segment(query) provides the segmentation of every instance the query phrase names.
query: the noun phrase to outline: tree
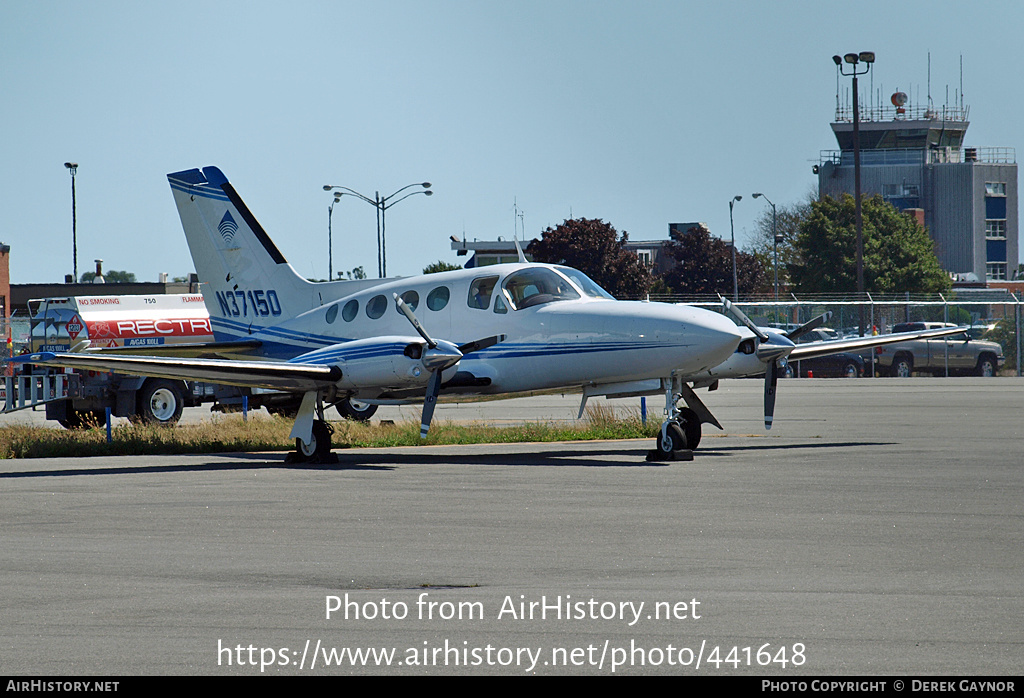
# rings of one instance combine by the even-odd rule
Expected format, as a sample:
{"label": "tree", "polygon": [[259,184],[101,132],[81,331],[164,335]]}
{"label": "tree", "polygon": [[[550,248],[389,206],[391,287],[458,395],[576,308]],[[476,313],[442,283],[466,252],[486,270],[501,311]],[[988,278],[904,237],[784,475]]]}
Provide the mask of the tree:
{"label": "tree", "polygon": [[988,340],[997,342],[1003,347],[1004,355],[1004,368],[1011,368],[1016,372],[1017,356],[1017,342],[1015,322],[1011,319],[1004,318],[997,323],[995,327],[985,333],[982,338]]}
{"label": "tree", "polygon": [[447,271],[452,271],[462,269],[460,265],[448,263],[442,260],[440,260],[429,265],[423,269],[423,274],[429,274]]}
{"label": "tree", "polygon": [[[941,293],[951,288],[951,279],[938,262],[934,244],[923,227],[912,217],[899,211],[876,194],[862,201],[864,251],[863,256],[865,290],[870,293]],[[846,193],[840,201],[827,197],[812,203],[795,242],[797,261],[788,267],[796,292],[847,293],[856,291],[856,243],[854,198]]]}
{"label": "tree", "polygon": [[[106,283],[137,283],[135,274],[127,271],[111,270],[104,272],[103,277]],[[81,275],[80,283],[92,283],[96,276],[96,272],[86,272]]]}
{"label": "tree", "polygon": [[[723,240],[712,236],[707,227],[699,225],[682,232],[673,228],[670,241],[665,245],[665,253],[677,260],[675,266],[663,275],[664,282],[676,294],[694,295],[701,294],[720,294],[731,298],[733,289],[732,258],[731,246]],[[764,289],[767,283],[764,265],[757,255],[736,251],[737,285],[739,293],[746,295]]]}
{"label": "tree", "polygon": [[[795,244],[802,220],[809,214],[814,197],[810,195],[804,202],[791,205],[776,205],[775,228],[780,238],[777,248],[778,256],[778,277],[780,289],[788,287],[790,283],[789,266],[797,263],[799,259]],[[769,284],[774,286],[774,264],[776,248],[774,241],[772,208],[768,206],[761,211],[756,221],[753,239],[744,250],[758,256],[763,262]]]}
{"label": "tree", "polygon": [[624,248],[629,235],[624,230],[621,237],[612,225],[601,220],[580,218],[566,220],[555,228],[547,227],[539,240],[532,241],[527,249],[534,261],[565,265],[581,270],[616,298],[639,298],[646,295],[653,281],[651,273],[636,254]]}
{"label": "tree", "polygon": [[307,278],[308,281],[316,283],[324,283],[328,281],[345,280],[354,280],[365,279],[366,275],[363,266],[358,266],[349,271],[337,271],[337,279],[331,279]]}

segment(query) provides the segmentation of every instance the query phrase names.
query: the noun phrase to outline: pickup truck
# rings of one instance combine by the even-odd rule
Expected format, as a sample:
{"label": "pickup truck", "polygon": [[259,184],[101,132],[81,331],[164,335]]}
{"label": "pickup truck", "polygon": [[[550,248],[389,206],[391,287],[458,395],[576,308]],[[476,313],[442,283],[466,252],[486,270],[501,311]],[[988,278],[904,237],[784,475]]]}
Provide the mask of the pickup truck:
{"label": "pickup truck", "polygon": [[[1002,346],[995,342],[969,338],[967,333],[944,338],[925,340],[916,340],[876,347],[873,351],[876,375],[886,375],[900,377],[909,377],[915,372],[931,373],[936,376],[945,376],[947,369],[950,375],[973,375],[990,377],[996,375],[1004,359]],[[935,322],[909,322],[894,325],[892,332],[897,333],[955,326],[949,323]],[[871,353],[863,355],[870,367]]]}

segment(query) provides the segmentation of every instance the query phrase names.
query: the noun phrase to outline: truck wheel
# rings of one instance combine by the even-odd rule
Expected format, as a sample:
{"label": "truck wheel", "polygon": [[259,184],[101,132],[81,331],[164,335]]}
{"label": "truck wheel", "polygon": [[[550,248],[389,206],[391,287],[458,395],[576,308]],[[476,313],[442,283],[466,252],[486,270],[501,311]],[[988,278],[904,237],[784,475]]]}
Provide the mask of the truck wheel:
{"label": "truck wheel", "polygon": [[996,362],[991,356],[986,354],[979,357],[978,364],[976,370],[976,375],[983,377],[993,377],[996,372]]}
{"label": "truck wheel", "polygon": [[356,421],[369,421],[377,410],[378,405],[365,403],[347,398],[336,404],[337,408],[342,417]]}
{"label": "truck wheel", "polygon": [[173,425],[180,419],[183,407],[183,395],[180,387],[175,381],[150,379],[144,383],[137,396],[137,415],[144,423],[167,425]]}
{"label": "truck wheel", "polygon": [[895,359],[892,366],[891,373],[894,377],[909,377],[912,375],[913,367],[911,361],[905,357],[900,357]]}

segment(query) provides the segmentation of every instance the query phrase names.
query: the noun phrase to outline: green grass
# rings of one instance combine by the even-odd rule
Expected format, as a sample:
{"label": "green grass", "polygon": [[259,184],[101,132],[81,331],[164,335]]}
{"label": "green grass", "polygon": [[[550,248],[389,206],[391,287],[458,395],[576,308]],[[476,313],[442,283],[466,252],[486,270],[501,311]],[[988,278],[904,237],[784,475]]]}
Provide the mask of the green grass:
{"label": "green grass", "polygon": [[[113,428],[111,443],[107,443],[105,427],[67,431],[45,427],[13,426],[0,428],[0,458],[25,458],[275,451],[288,451],[294,449],[294,441],[288,438],[293,420],[274,417],[255,416],[246,422],[237,415],[215,415],[211,421],[193,425],[179,425],[172,428],[138,424],[127,424]],[[659,425],[651,420],[645,427],[637,413],[618,420],[610,408],[592,405],[580,421],[570,425],[531,423],[500,427],[483,424],[457,425],[435,419],[426,442],[420,439],[418,421],[390,424],[337,421],[331,423],[335,431],[332,440],[333,449],[451,444],[508,443],[645,438],[655,436]]]}

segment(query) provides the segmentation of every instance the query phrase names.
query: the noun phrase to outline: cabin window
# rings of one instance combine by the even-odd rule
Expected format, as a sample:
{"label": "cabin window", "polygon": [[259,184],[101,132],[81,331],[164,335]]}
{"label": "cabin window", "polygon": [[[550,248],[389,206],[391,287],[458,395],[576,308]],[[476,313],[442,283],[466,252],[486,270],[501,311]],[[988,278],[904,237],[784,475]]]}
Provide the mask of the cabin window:
{"label": "cabin window", "polygon": [[440,286],[431,290],[427,297],[427,307],[433,311],[440,311],[448,304],[450,297],[450,292],[448,288],[444,286]]}
{"label": "cabin window", "polygon": [[413,311],[415,311],[419,303],[419,295],[414,289],[401,294],[401,298],[406,305]]}
{"label": "cabin window", "polygon": [[493,313],[504,314],[508,312],[508,308],[501,295],[497,294],[495,297],[494,308]]}
{"label": "cabin window", "polygon": [[481,309],[487,309],[490,304],[490,300],[492,292],[498,280],[498,276],[490,276],[476,279],[472,282],[467,301],[470,308]]}
{"label": "cabin window", "polygon": [[337,318],[339,310],[338,304],[332,304],[328,309],[326,313],[326,322],[330,324],[334,323]]}
{"label": "cabin window", "polygon": [[346,303],[342,312],[343,319],[347,322],[351,322],[357,315],[359,307],[359,302],[355,298]]}
{"label": "cabin window", "polygon": [[366,306],[366,313],[369,318],[374,319],[380,318],[386,310],[387,306],[387,298],[383,295],[377,295],[370,299]]}
{"label": "cabin window", "polygon": [[514,309],[521,310],[532,306],[560,300],[579,299],[580,295],[567,280],[552,270],[544,267],[537,267],[520,270],[509,275],[503,284],[506,296]]}

